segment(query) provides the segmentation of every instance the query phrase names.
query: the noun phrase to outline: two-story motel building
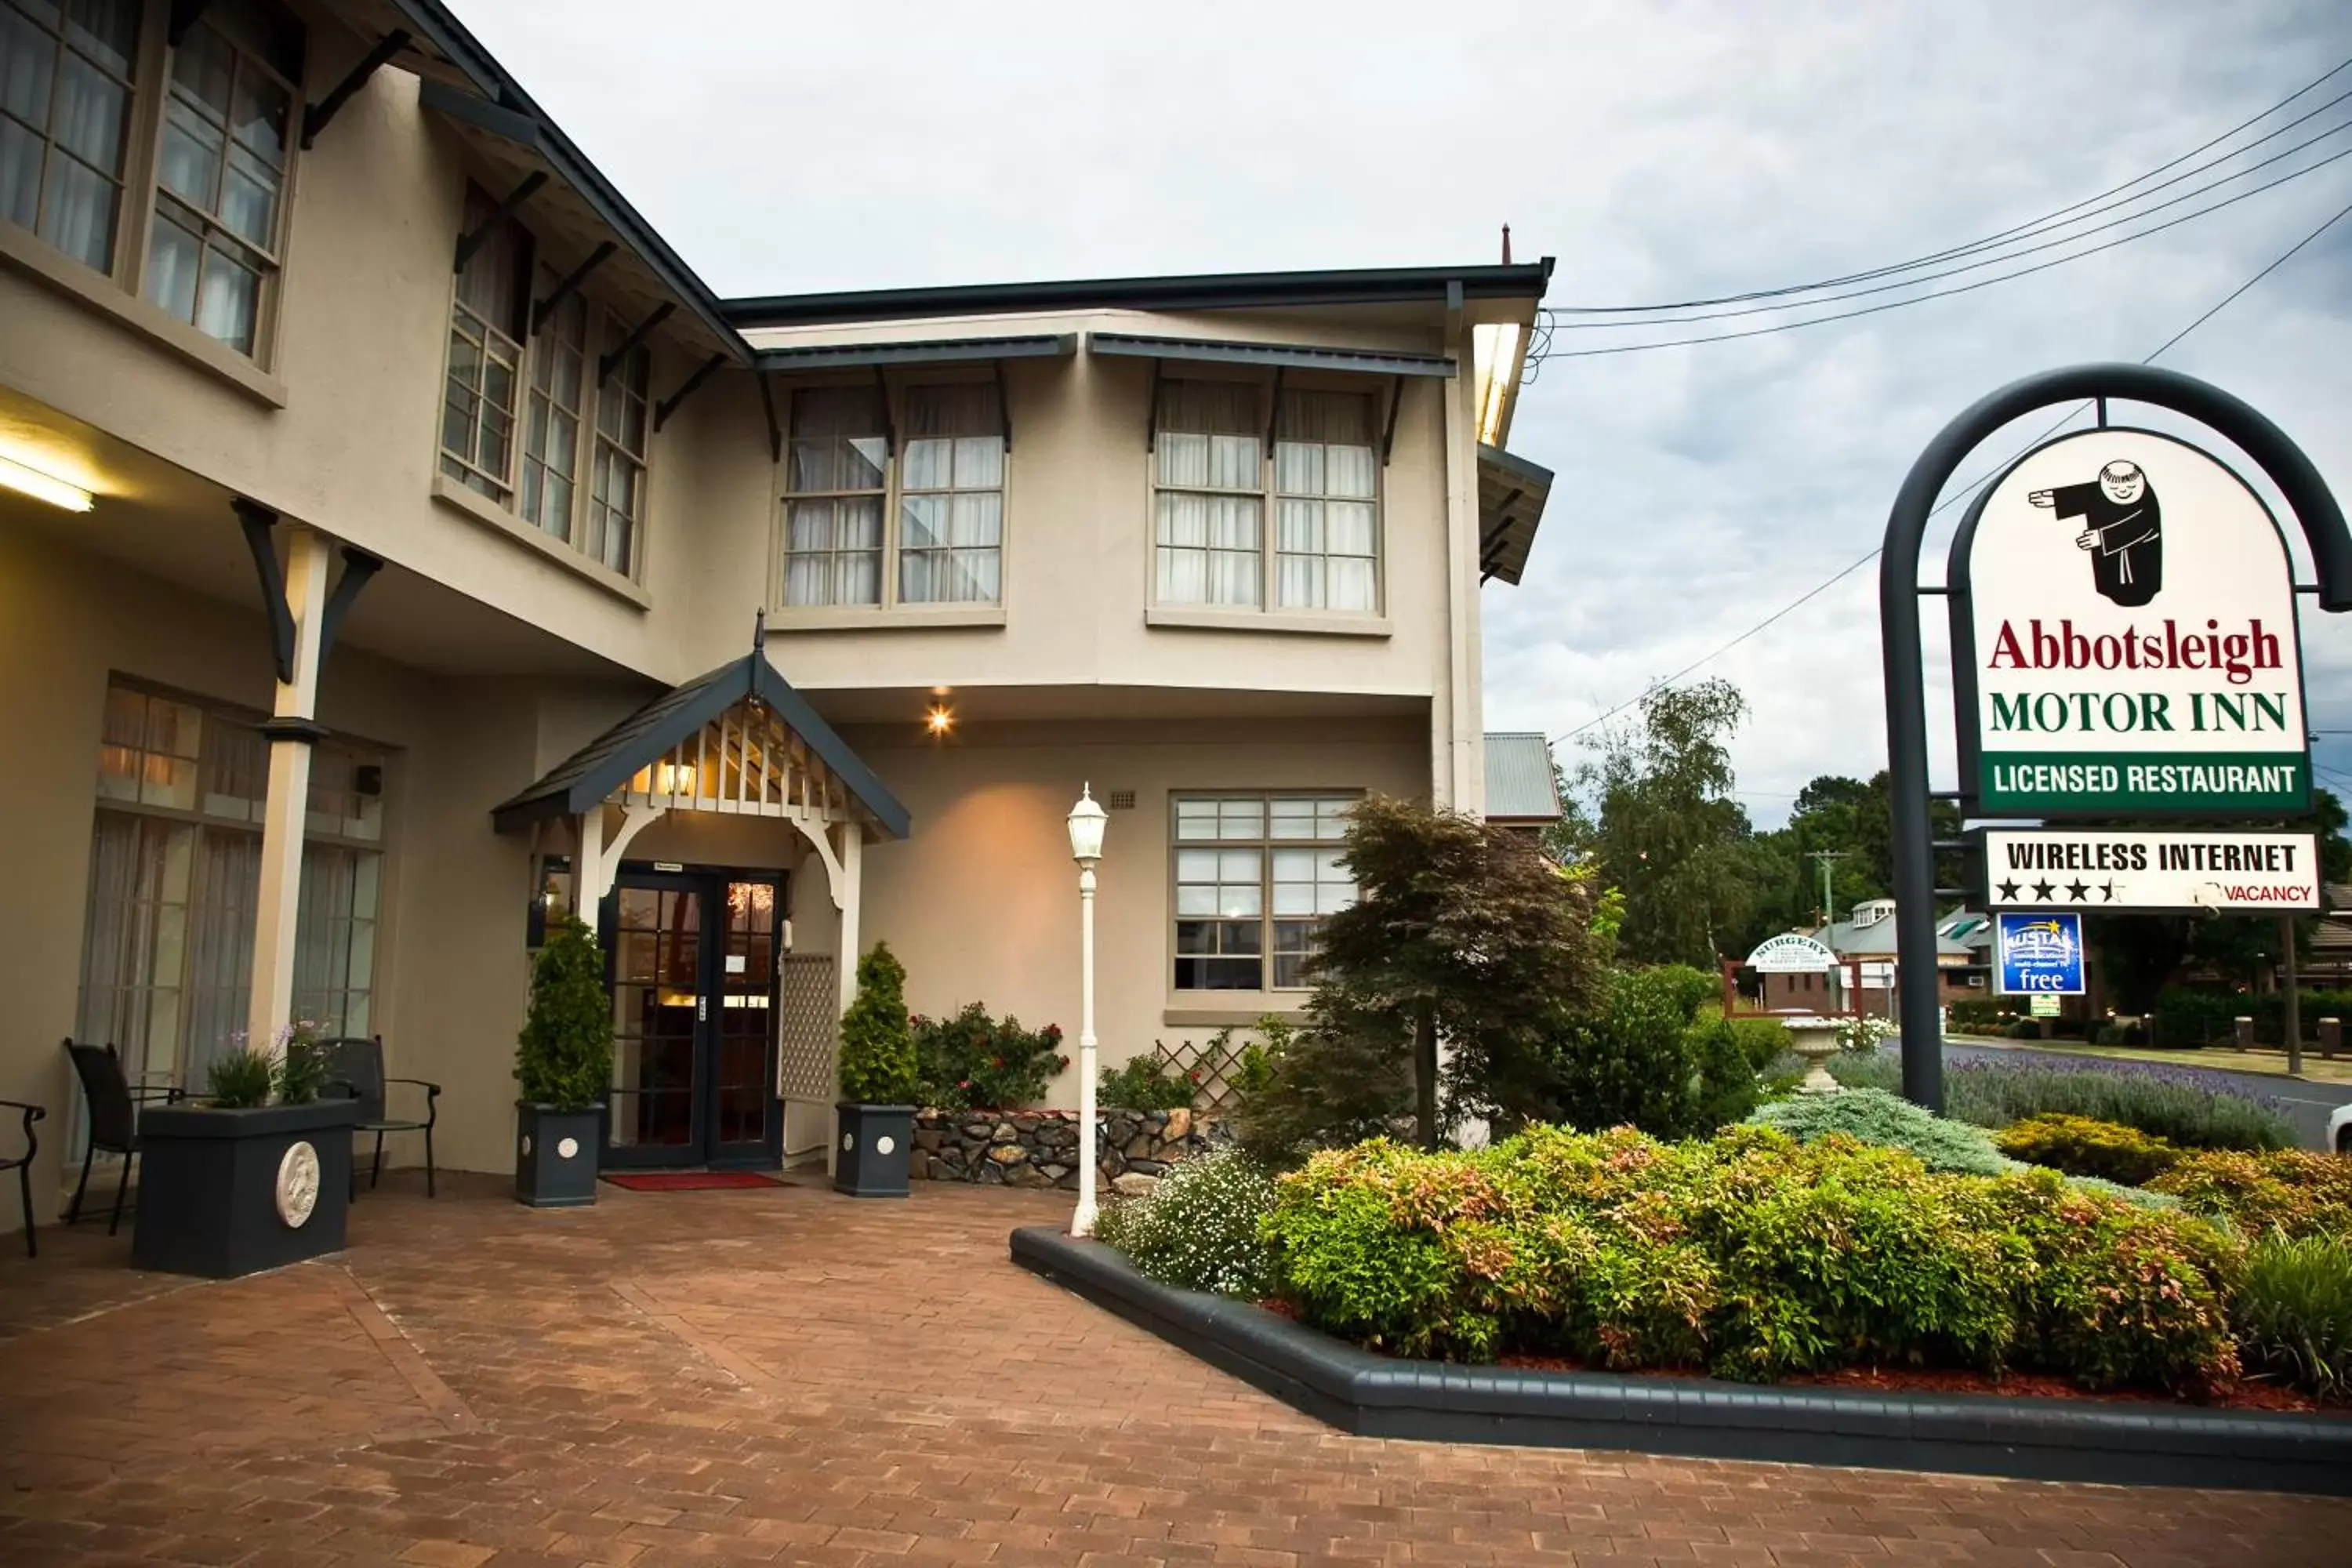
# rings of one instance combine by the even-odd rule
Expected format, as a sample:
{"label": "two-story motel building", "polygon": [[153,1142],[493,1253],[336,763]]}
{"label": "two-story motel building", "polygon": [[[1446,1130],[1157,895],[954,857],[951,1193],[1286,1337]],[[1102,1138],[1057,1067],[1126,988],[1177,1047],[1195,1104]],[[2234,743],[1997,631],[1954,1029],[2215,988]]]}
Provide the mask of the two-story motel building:
{"label": "two-story motel building", "polygon": [[[0,0],[0,1096],[71,1105],[63,1037],[117,1045],[133,1072],[199,1084],[211,1059],[298,1016],[384,1038],[393,1070],[442,1083],[441,1163],[492,1171],[511,1163],[513,1053],[534,935],[552,908],[595,911],[612,960],[618,1042],[609,1162],[776,1163],[826,1142],[831,1031],[858,947],[887,939],[909,969],[909,1001],[1076,1023],[1076,893],[1062,819],[1084,783],[1112,808],[1100,901],[1100,1028],[1108,1064],[1167,1038],[1294,1007],[1317,920],[1353,896],[1333,843],[1349,800],[1374,789],[1481,809],[1479,586],[1524,564],[1550,476],[1501,450],[1548,263],[978,286],[725,300],[714,296],[436,0]],[[73,1141],[51,1136],[37,1176],[47,1205]]]}

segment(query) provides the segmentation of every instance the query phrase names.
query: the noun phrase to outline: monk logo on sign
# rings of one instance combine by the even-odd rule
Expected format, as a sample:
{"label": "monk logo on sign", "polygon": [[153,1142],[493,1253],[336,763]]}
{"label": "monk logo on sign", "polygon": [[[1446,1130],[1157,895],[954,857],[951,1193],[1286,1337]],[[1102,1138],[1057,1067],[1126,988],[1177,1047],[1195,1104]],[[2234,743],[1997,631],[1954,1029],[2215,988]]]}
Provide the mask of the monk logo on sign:
{"label": "monk logo on sign", "polygon": [[2162,542],[2159,502],[2143,470],[2133,461],[2119,459],[2105,464],[2095,481],[2032,491],[2027,498],[2032,506],[2053,509],[2061,519],[2083,518],[2084,527],[2074,541],[2079,549],[2091,552],[2094,580],[2099,594],[2118,605],[2136,607],[2148,604],[2162,587]]}

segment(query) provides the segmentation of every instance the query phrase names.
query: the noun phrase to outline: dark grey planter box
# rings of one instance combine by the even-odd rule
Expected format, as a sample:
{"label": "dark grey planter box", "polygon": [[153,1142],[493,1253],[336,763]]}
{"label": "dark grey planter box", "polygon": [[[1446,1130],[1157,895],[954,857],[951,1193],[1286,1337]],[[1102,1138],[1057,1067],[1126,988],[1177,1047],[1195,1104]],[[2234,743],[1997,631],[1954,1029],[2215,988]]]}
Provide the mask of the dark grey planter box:
{"label": "dark grey planter box", "polygon": [[841,1102],[836,1106],[842,1133],[835,1165],[835,1189],[839,1193],[858,1197],[906,1197],[908,1193],[909,1152],[913,1139],[913,1121],[917,1108],[911,1105],[877,1105]]}
{"label": "dark grey planter box", "polygon": [[183,1104],[148,1107],[139,1115],[140,1191],[131,1258],[137,1268],[218,1279],[233,1278],[314,1258],[344,1247],[352,1152],[350,1131],[360,1107],[347,1099],[306,1105],[230,1109]]}
{"label": "dark grey planter box", "polygon": [[603,1133],[603,1106],[573,1111],[559,1110],[551,1107],[518,1101],[518,1130],[515,1173],[515,1196],[518,1202],[538,1207],[584,1206],[593,1205]]}
{"label": "dark grey planter box", "polygon": [[2245,1489],[2352,1496],[2352,1418],[2113,1401],[1852,1391],[1828,1387],[1751,1385],[1690,1377],[1539,1371],[1384,1358],[1249,1304],[1171,1288],[1145,1279],[1114,1248],[1045,1227],[1025,1227],[1011,1233],[1012,1260],[1311,1415],[1356,1435],[1427,1441],[1623,1449],[1688,1457],[1965,1473],[2057,1481]]}

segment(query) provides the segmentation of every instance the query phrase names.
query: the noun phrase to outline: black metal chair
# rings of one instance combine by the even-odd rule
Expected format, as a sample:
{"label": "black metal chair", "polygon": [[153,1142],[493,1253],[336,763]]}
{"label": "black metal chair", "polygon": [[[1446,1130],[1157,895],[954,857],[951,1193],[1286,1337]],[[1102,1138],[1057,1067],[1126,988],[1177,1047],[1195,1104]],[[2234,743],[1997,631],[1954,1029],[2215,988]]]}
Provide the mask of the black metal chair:
{"label": "black metal chair", "polygon": [[138,1152],[137,1110],[140,1105],[159,1100],[168,1104],[183,1098],[183,1091],[175,1085],[128,1081],[114,1047],[77,1044],[68,1038],[63,1044],[73,1062],[85,1097],[89,1118],[89,1135],[80,1176],[65,1223],[77,1224],[95,1153],[101,1151],[121,1154],[122,1165],[108,1235],[117,1233],[124,1206],[132,1160]]}
{"label": "black metal chair", "polygon": [[[341,1037],[322,1040],[318,1047],[325,1060],[330,1092],[341,1092],[360,1102],[359,1118],[353,1126],[354,1132],[375,1134],[369,1184],[373,1190],[380,1180],[384,1138],[387,1132],[418,1131],[424,1134],[428,1198],[436,1195],[433,1133],[437,1116],[439,1085],[414,1078],[386,1078],[381,1037]],[[389,1116],[388,1087],[396,1084],[421,1089],[425,1095],[425,1115],[422,1121],[394,1119]],[[357,1191],[357,1161],[352,1171],[352,1193]]]}
{"label": "black metal chair", "polygon": [[26,1242],[29,1257],[37,1257],[37,1246],[32,1201],[30,1168],[38,1151],[35,1124],[47,1117],[46,1108],[30,1103],[0,1099],[0,1106],[22,1111],[25,1149],[21,1157],[0,1158],[0,1173],[14,1167],[18,1173]]}

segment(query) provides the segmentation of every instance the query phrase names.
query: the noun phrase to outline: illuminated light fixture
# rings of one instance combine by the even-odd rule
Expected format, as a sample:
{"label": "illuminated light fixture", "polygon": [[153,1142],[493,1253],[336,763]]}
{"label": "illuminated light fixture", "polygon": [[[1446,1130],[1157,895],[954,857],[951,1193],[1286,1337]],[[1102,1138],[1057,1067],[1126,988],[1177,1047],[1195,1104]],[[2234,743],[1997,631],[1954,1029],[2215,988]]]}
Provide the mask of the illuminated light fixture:
{"label": "illuminated light fixture", "polygon": [[4,456],[0,456],[0,485],[67,510],[84,512],[93,510],[94,498],[90,491]]}
{"label": "illuminated light fixture", "polygon": [[1473,349],[1476,375],[1476,432],[1481,445],[1502,446],[1510,398],[1517,379],[1522,330],[1516,322],[1486,323],[1473,328]]}
{"label": "illuminated light fixture", "polygon": [[664,795],[691,795],[695,794],[696,772],[694,765],[663,762],[656,766],[653,794]]}
{"label": "illuminated light fixture", "polygon": [[951,711],[943,705],[935,705],[928,710],[925,721],[928,731],[934,736],[943,736],[951,730],[954,721]]}

